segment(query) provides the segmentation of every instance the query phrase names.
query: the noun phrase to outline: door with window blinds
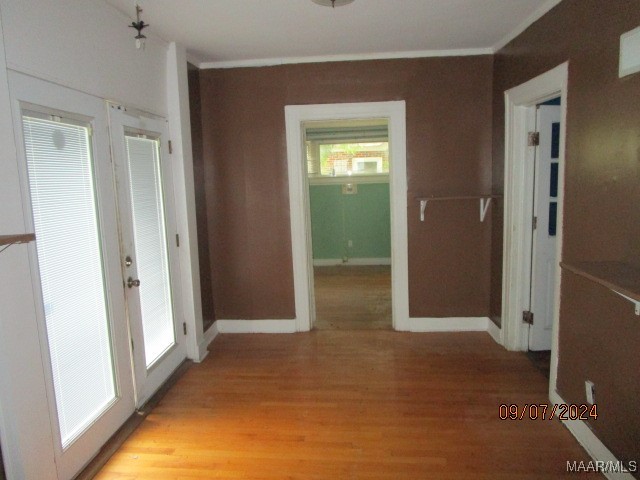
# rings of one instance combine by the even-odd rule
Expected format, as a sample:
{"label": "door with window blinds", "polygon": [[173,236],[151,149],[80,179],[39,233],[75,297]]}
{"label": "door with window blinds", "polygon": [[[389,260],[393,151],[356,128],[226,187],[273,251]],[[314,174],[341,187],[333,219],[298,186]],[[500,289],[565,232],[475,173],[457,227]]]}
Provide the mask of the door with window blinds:
{"label": "door with window blinds", "polygon": [[171,164],[167,147],[167,121],[132,115],[113,105],[110,109],[110,127],[118,194],[118,206],[121,228],[122,265],[132,339],[137,405],[143,405],[186,357],[185,336],[178,293],[177,232],[174,215]]}
{"label": "door with window blinds", "polygon": [[17,74],[10,77],[12,91],[18,101],[14,115],[16,138],[22,165],[27,227],[35,232],[36,242],[30,245],[32,271],[37,301],[36,305],[54,439],[54,448],[59,478],[72,478],[134,411],[134,396],[125,306],[120,273],[115,196],[107,135],[94,135],[95,131],[106,132],[107,125],[103,102],[97,98]]}

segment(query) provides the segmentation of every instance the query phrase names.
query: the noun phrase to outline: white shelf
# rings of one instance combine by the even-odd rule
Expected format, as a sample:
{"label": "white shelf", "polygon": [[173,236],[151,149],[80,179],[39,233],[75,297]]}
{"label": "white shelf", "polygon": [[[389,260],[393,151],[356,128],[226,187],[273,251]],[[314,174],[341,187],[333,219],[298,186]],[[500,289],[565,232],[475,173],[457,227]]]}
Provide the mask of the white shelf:
{"label": "white shelf", "polygon": [[426,207],[429,202],[472,200],[479,200],[480,214],[480,221],[483,223],[487,212],[493,198],[502,198],[502,195],[473,195],[469,196],[444,196],[418,197],[417,199],[420,203],[420,221],[424,223]]}

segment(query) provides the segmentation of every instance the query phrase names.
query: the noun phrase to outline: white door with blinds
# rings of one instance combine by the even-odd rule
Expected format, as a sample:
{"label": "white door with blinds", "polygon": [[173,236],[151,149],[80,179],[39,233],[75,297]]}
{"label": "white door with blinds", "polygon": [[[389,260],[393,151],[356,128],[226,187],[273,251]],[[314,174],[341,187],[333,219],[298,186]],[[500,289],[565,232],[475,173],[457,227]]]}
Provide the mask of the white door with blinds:
{"label": "white door with blinds", "polygon": [[97,98],[26,76],[12,73],[9,78],[15,102],[14,115],[16,139],[22,164],[21,172],[27,228],[33,228],[37,239],[30,248],[37,312],[54,438],[58,478],[71,478],[97,453],[100,448],[134,411],[134,395],[129,340],[120,272],[115,195],[107,134],[97,135],[93,132],[107,132],[107,119],[104,103]]}
{"label": "white door with blinds", "polygon": [[121,261],[132,341],[137,406],[143,405],[186,357],[186,341],[179,290],[178,240],[174,209],[174,197],[166,120],[130,114],[121,107],[112,105],[109,109],[112,150],[116,175],[121,242]]}

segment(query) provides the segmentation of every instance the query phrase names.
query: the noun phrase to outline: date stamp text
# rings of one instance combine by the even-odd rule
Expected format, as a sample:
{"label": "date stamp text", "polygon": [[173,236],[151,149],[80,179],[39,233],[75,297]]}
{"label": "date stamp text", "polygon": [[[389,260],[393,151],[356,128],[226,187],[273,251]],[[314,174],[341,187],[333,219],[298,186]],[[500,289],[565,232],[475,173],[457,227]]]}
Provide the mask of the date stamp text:
{"label": "date stamp text", "polygon": [[597,404],[525,404],[521,405],[517,404],[500,404],[499,409],[499,418],[502,420],[551,420],[556,416],[561,420],[587,420],[591,419],[596,420],[598,416],[597,409]]}

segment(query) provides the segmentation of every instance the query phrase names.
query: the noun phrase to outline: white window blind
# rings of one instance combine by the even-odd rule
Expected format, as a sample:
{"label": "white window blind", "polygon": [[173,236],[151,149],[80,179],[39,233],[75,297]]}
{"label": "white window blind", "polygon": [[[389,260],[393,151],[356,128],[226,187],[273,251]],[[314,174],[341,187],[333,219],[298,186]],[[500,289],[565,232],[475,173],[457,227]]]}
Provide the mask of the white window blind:
{"label": "white window blind", "polygon": [[46,326],[62,445],[66,447],[98,417],[116,397],[116,391],[101,250],[89,130],[88,126],[65,120],[54,121],[23,114],[24,138],[36,239],[36,245]]}
{"label": "white window blind", "polygon": [[165,215],[162,192],[162,183],[158,140],[130,135],[126,135],[127,158],[129,170],[134,232],[134,240],[140,284],[139,288],[146,362],[148,368],[168,349],[175,343],[175,337],[166,236]]}

